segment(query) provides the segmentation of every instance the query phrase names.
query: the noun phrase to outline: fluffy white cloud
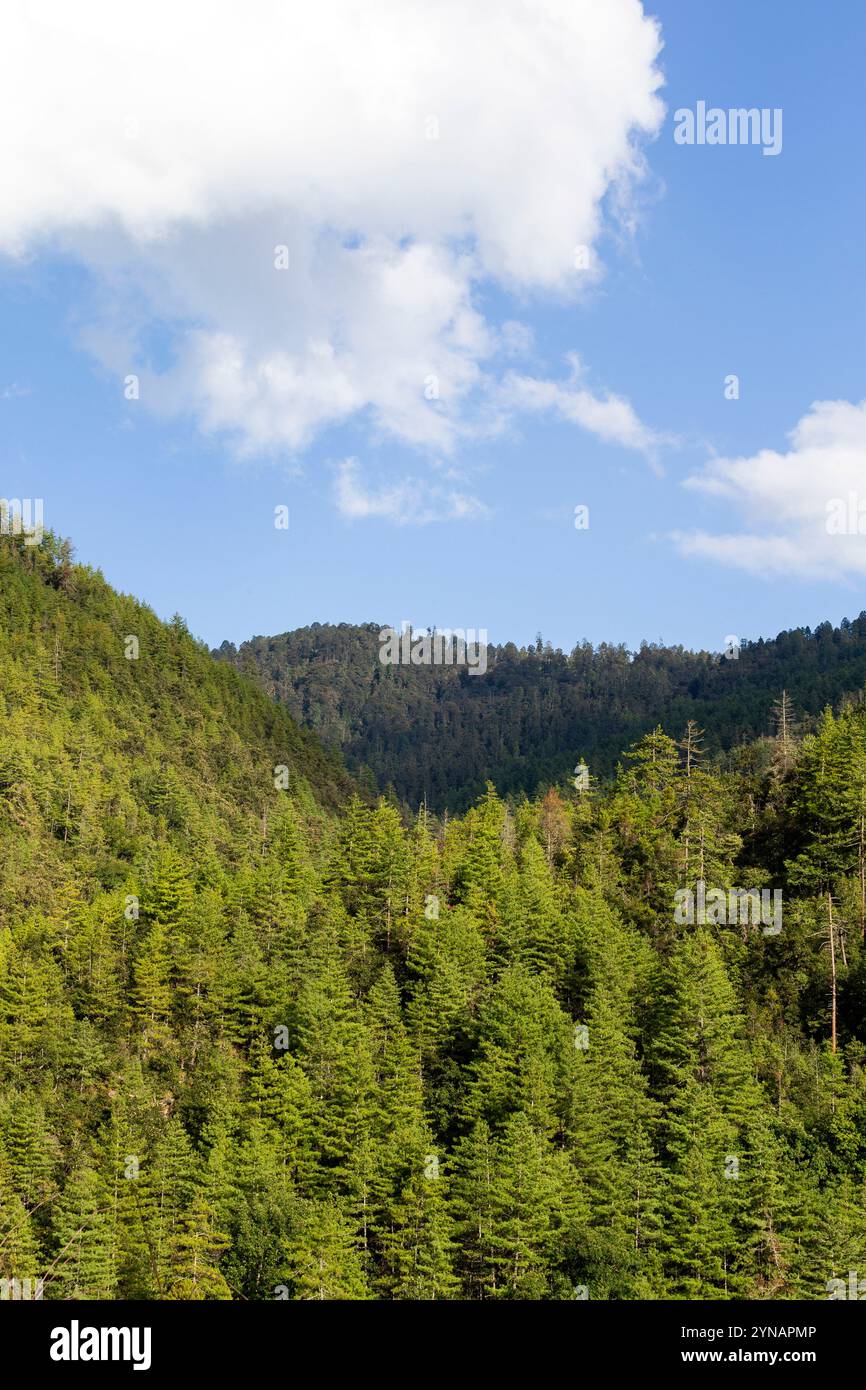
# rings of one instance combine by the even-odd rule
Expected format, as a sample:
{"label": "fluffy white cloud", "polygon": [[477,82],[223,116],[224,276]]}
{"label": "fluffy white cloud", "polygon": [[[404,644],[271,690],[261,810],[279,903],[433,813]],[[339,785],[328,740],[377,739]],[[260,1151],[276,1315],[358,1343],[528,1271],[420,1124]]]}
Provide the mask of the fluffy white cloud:
{"label": "fluffy white cloud", "polygon": [[338,466],[334,491],[339,513],[349,520],[377,517],[399,525],[422,525],[443,520],[474,520],[486,517],[489,511],[480,500],[471,495],[412,477],[407,477],[381,484],[374,488],[367,487],[362,480],[359,462],[354,458],[347,458]]}
{"label": "fluffy white cloud", "polygon": [[[528,349],[527,330],[511,320],[498,329],[479,312],[478,286],[492,280],[513,292],[576,295],[596,272],[574,269],[574,247],[593,245],[600,231],[602,198],[612,191],[619,207],[642,169],[641,142],[661,125],[658,27],[632,0],[318,0],[308,7],[277,0],[212,0],[206,6],[154,0],[143,9],[90,0],[86,6],[38,0],[5,9],[0,27],[0,186],[15,193],[0,200],[0,251],[19,256],[60,249],[93,269],[101,304],[84,336],[88,345],[112,371],[140,373],[142,401],[166,413],[192,412],[205,430],[228,431],[241,449],[301,449],[325,426],[361,416],[375,429],[440,453],[498,422],[500,363]],[[623,400],[595,400],[579,390],[555,406],[602,435],[641,447],[642,429]],[[158,326],[168,351],[153,359],[154,324]],[[288,269],[275,267],[279,246],[287,247]]]}
{"label": "fluffy white cloud", "polygon": [[803,577],[834,579],[866,573],[866,400],[857,405],[842,400],[815,402],[789,435],[791,447],[784,453],[764,449],[752,457],[713,459],[702,472],[686,479],[684,486],[733,505],[743,518],[745,528],[733,534],[714,535],[701,531],[673,535],[681,552],[766,576],[794,575]]}

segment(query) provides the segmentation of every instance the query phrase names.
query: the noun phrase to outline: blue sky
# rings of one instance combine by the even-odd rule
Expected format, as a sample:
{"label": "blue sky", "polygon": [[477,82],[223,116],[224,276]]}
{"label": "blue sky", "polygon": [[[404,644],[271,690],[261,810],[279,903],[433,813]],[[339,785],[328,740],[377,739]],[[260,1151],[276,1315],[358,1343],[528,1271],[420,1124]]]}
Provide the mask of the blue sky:
{"label": "blue sky", "polygon": [[[273,346],[282,330],[272,283],[236,269],[252,244],[276,245],[279,218],[262,211],[231,236],[220,232],[228,190],[212,178],[188,245],[170,229],[188,214],[176,206],[139,263],[140,211],[110,206],[112,185],[84,228],[33,184],[26,226],[9,231],[0,264],[0,433],[4,495],[44,497],[46,524],[72,538],[79,557],[167,617],[177,610],[211,644],[328,620],[487,628],[491,640],[532,641],[537,631],[566,650],[582,639],[639,644],[642,639],[720,649],[727,634],[751,637],[857,614],[865,606],[861,536],[830,547],[822,521],[823,500],[866,477],[866,432],[855,408],[866,395],[862,56],[866,39],[866,10],[857,3],[760,7],[738,0],[723,6],[668,0],[647,9],[661,24],[664,122],[635,139],[646,165],[623,210],[610,186],[600,203],[593,255],[605,268],[600,282],[576,298],[553,273],[519,267],[556,222],[557,184],[576,177],[560,151],[543,202],[518,149],[520,128],[502,136],[502,160],[486,159],[484,204],[447,172],[429,191],[449,203],[446,229],[459,196],[479,223],[500,208],[500,189],[520,164],[506,209],[526,195],[527,215],[469,276],[436,252],[400,290],[403,326],[428,314],[422,295],[441,269],[443,291],[476,315],[463,326],[451,433],[425,440],[420,416],[403,419],[390,394],[394,357],[368,367],[391,328],[385,317],[365,346],[364,385],[338,382],[358,408],[332,413],[316,394],[338,389],[306,369],[298,389],[261,409],[232,384],[230,408],[188,384],[214,366],[178,344],[201,324]],[[783,149],[775,158],[752,146],[679,146],[673,141],[674,110],[707,106],[783,109]],[[638,426],[613,440],[552,408],[527,405],[527,379],[545,390],[627,400]],[[390,216],[402,155],[393,169],[383,155],[382,195],[374,208],[353,204],[357,246],[373,243]],[[485,352],[462,343],[519,322],[521,347],[500,350],[495,370],[473,377]],[[435,239],[433,214],[414,187],[399,248]],[[342,259],[316,261],[339,315],[346,292]],[[611,121],[629,124],[631,107],[611,69]],[[526,141],[544,143],[545,113],[536,96]],[[310,247],[328,232],[305,192]],[[568,71],[549,73],[553,101],[568,100]],[[601,101],[596,91],[575,117],[575,141]],[[141,400],[124,400],[125,372],[141,373]],[[641,33],[621,0],[641,72]],[[589,530],[574,529],[574,506],[590,506]],[[278,504],[291,508],[288,532],[272,525]],[[321,183],[329,178],[328,130],[322,134]],[[724,378],[739,376],[740,399],[725,400]],[[433,325],[429,341],[452,341],[453,331]],[[82,116],[78,142],[100,141]],[[568,354],[584,364],[579,382],[569,377]],[[250,192],[237,181],[238,214]],[[831,403],[809,424],[813,402]],[[427,502],[407,506],[416,485]],[[477,77],[481,102],[490,71]]]}

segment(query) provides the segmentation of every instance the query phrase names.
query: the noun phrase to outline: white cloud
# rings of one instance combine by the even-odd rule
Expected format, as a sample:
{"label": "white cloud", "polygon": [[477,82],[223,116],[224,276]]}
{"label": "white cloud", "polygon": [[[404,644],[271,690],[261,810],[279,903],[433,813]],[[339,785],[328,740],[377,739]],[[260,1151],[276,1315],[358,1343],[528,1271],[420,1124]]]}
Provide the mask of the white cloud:
{"label": "white cloud", "polygon": [[[15,194],[0,201],[0,252],[26,256],[59,249],[94,270],[100,302],[82,339],[111,371],[140,374],[142,403],[168,414],[192,413],[204,430],[230,433],[241,450],[301,450],[325,427],[353,419],[438,455],[495,424],[500,361],[530,352],[531,335],[510,319],[498,330],[479,310],[478,286],[495,280],[510,293],[575,296],[596,273],[574,270],[574,247],[597,241],[606,193],[628,214],[627,190],[642,174],[641,143],[661,126],[658,24],[631,0],[316,0],[315,5],[214,0],[205,7],[154,0],[143,10],[96,0],[78,8],[58,0],[5,9],[0,30],[0,184]],[[644,448],[642,428],[626,402],[576,391],[556,407],[604,437]],[[288,247],[289,269],[274,269],[274,247]],[[151,354],[155,325],[164,351]]]}
{"label": "white cloud", "polygon": [[423,525],[439,521],[484,519],[489,513],[483,503],[471,495],[411,477],[385,483],[374,489],[366,488],[361,477],[359,461],[353,457],[342,461],[338,467],[334,491],[339,513],[349,520],[377,517],[399,525]]}
{"label": "white cloud", "polygon": [[[685,487],[731,505],[742,516],[745,529],[735,533],[715,535],[702,531],[673,534],[680,552],[765,576],[793,575],[808,578],[836,579],[866,573],[866,400],[857,405],[840,400],[816,402],[790,433],[790,449],[783,454],[767,448],[750,457],[713,459],[700,473],[685,479]],[[863,534],[858,533],[860,503],[863,511]],[[849,515],[854,517],[854,529],[849,529]]]}
{"label": "white cloud", "polygon": [[606,392],[600,396],[579,384],[584,369],[575,353],[568,358],[571,369],[570,380],[564,384],[510,372],[503,381],[503,394],[517,410],[551,412],[591,433],[604,442],[640,451],[653,458],[661,445],[675,442],[672,437],[653,430],[642,423],[630,403],[625,398]]}

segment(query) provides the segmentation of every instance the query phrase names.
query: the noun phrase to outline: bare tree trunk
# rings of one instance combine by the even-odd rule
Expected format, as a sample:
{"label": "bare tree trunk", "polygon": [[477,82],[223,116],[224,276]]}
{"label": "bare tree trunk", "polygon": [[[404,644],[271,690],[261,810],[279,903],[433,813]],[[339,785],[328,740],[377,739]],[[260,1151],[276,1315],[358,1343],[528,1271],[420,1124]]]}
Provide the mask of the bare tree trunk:
{"label": "bare tree trunk", "polygon": [[836,969],[835,936],[832,907],[832,897],[829,891],[827,895],[828,905],[829,939],[831,967],[831,1050],[834,1055],[837,1050],[837,988]]}
{"label": "bare tree trunk", "polygon": [[860,922],[861,940],[866,941],[866,853],[864,853],[864,817],[862,812],[859,823],[859,843],[858,854],[860,889]]}

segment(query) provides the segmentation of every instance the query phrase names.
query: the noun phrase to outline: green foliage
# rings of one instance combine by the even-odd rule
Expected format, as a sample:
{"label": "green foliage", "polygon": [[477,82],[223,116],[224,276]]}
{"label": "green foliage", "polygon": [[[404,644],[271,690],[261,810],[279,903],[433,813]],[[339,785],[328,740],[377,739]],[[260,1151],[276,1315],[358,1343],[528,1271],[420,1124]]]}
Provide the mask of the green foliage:
{"label": "green foliage", "polygon": [[502,796],[535,795],[547,784],[571,787],[574,766],[584,758],[593,778],[613,775],[625,749],[661,725],[678,740],[692,720],[706,755],[758,743],[757,757],[780,773],[787,771],[804,716],[810,719],[866,684],[866,612],[853,621],[783,632],[775,639],[741,643],[737,660],[644,642],[636,653],[604,642],[596,648],[585,640],[567,654],[539,641],[521,649],[512,643],[487,647],[487,674],[470,676],[459,665],[383,666],[379,660],[379,624],[317,624],[276,636],[252,638],[237,649],[227,641],[213,655],[252,675],[329,748],[341,751],[360,781],[386,791],[390,785],[413,814],[421,806],[464,813],[492,779]]}
{"label": "green foliage", "polygon": [[[457,795],[473,784],[477,764],[512,766],[504,786],[482,785],[465,816],[404,815],[394,800],[363,797],[341,769],[246,677],[211,658],[178,621],[165,626],[47,537],[40,548],[0,541],[0,698],[7,734],[0,757],[0,1278],[43,1279],[47,1299],[450,1299],[825,1298],[830,1279],[866,1274],[866,947],[864,941],[866,706],[851,702],[800,738],[785,696],[783,737],[714,759],[719,730],[643,728],[613,778],[512,798],[530,764],[521,763],[519,723],[468,759]],[[665,659],[651,648],[631,662],[615,650],[576,653],[569,670],[545,650],[499,653],[495,671],[523,673],[530,702],[552,673],[664,695]],[[727,894],[738,887],[783,891],[783,931],[753,919],[683,921],[674,896],[705,882]],[[379,671],[379,701],[412,720],[405,676]],[[348,627],[339,640],[321,629],[322,653],[354,652],[360,682],[368,643]],[[741,654],[742,670],[774,671],[777,648]],[[478,699],[452,671],[442,709]],[[382,755],[416,766],[418,745],[408,735]],[[824,645],[824,634],[778,643],[794,656]],[[562,725],[555,705],[541,710],[555,740]],[[728,678],[706,662],[705,687]],[[139,637],[138,658],[124,656],[127,636]],[[631,727],[624,695],[617,728]],[[694,669],[680,653],[677,680]]]}

